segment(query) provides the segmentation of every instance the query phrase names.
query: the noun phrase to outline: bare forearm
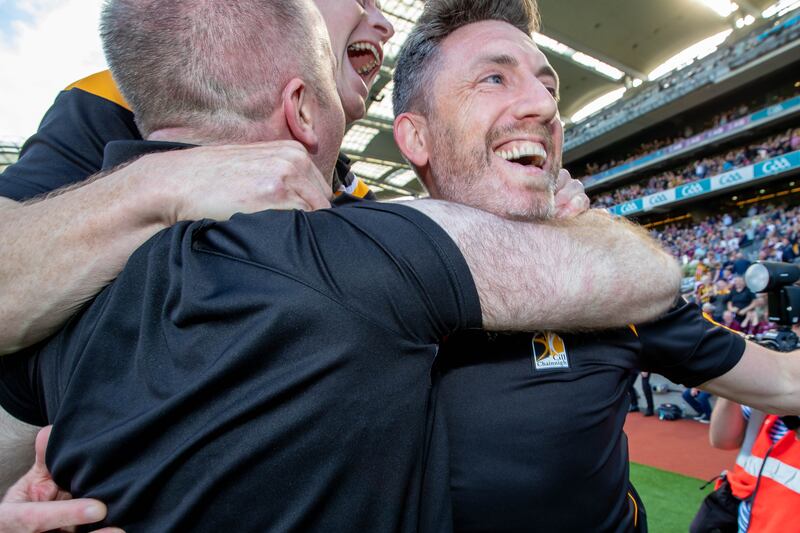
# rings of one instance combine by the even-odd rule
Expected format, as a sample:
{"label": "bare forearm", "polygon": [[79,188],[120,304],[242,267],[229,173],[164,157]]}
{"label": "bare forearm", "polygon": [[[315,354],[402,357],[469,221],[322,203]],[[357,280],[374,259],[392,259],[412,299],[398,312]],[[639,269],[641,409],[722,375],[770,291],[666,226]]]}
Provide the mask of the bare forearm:
{"label": "bare forearm", "polygon": [[0,302],[0,354],[10,353],[41,340],[53,332],[84,303],[95,295],[118,274],[133,251],[165,225],[160,219],[149,214],[147,202],[154,202],[153,198],[144,196],[134,189],[134,180],[127,174],[122,173],[94,181],[84,186],[46,200],[0,209],[0,292],[4,295]]}
{"label": "bare forearm", "polygon": [[740,405],[724,398],[718,398],[715,405],[712,413],[709,434],[710,443],[712,447],[723,449],[735,449],[740,447],[743,439],[746,426],[746,422],[742,414]]}
{"label": "bare forearm", "polygon": [[508,221],[470,208],[441,202],[426,201],[412,204],[430,216],[452,236],[469,264],[481,299],[485,328],[497,330],[526,330],[539,329],[582,330],[614,327],[654,319],[666,310],[677,296],[680,274],[676,263],[640,231],[611,219],[604,213],[593,211],[566,221],[538,223]]}
{"label": "bare forearm", "polygon": [[800,357],[797,353],[787,354],[774,352],[749,341],[738,364],[725,374],[703,385],[702,388],[717,395],[771,414],[800,414]]}
{"label": "bare forearm", "polygon": [[116,277],[133,251],[158,231],[179,221],[206,218],[225,220],[235,213],[249,213],[270,209],[294,209],[311,210],[330,207],[331,180],[322,176],[303,146],[295,141],[275,141],[247,145],[211,146],[147,155],[108,175],[42,201],[26,205],[0,206],[0,340],[0,354],[10,353],[45,337],[56,329],[85,302]]}

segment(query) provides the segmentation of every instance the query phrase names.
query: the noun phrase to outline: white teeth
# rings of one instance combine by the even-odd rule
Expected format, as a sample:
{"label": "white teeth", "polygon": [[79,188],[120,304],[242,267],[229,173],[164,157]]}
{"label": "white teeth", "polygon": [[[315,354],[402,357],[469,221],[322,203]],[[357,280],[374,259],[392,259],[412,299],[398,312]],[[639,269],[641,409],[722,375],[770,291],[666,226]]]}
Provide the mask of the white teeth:
{"label": "white teeth", "polygon": [[373,71],[376,67],[380,66],[381,61],[378,49],[370,43],[366,42],[358,42],[349,46],[347,50],[354,51],[369,51],[373,56],[373,60],[369,63],[356,70],[359,75],[366,75]]}
{"label": "white teeth", "polygon": [[541,144],[532,142],[524,142],[515,146],[511,151],[503,150],[499,150],[494,153],[501,158],[508,161],[517,160],[524,157],[533,157],[537,159],[537,164],[543,164],[547,156],[545,149]]}
{"label": "white teeth", "polygon": [[370,43],[366,42],[359,42],[353,44],[348,47],[350,50],[359,51],[369,51],[374,57],[376,62],[380,62],[380,55],[378,50],[375,46]]}

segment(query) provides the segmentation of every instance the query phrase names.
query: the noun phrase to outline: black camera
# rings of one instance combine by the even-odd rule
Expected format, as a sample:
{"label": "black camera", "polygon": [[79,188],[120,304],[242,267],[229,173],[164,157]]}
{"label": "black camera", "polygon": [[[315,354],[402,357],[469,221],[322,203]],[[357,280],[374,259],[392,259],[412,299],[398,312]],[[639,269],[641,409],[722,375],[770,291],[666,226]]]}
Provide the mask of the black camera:
{"label": "black camera", "polygon": [[777,262],[757,262],[749,267],[745,275],[745,280],[748,287],[753,293],[766,293],[768,300],[768,320],[778,325],[778,331],[765,333],[758,342],[764,346],[777,351],[788,352],[798,348],[798,338],[791,328],[800,321],[800,287],[794,285],[800,278],[800,267],[793,264]]}

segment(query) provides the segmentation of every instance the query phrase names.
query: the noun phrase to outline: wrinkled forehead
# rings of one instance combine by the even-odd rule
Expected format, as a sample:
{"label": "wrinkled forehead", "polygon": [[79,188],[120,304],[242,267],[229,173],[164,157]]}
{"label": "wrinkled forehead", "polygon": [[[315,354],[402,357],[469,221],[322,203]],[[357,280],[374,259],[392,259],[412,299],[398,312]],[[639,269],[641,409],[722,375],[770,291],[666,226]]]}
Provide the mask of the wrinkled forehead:
{"label": "wrinkled forehead", "polygon": [[548,71],[556,76],[546,57],[538,48],[531,37],[508,23],[499,21],[483,21],[461,27],[442,41],[440,63],[443,71],[455,73],[466,73],[480,67],[488,58],[510,57],[522,68],[528,69],[538,75],[541,71]]}

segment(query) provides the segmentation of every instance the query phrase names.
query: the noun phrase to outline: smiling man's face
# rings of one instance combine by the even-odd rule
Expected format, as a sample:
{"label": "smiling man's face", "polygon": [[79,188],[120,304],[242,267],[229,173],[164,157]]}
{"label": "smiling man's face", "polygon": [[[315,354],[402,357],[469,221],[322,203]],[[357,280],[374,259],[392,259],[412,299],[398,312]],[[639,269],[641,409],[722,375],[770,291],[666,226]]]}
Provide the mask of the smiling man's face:
{"label": "smiling man's face", "polygon": [[314,0],[322,15],[328,28],[337,65],[336,84],[348,124],[363,117],[370,89],[377,77],[383,60],[383,47],[395,32],[392,25],[382,14],[379,3],[375,0]]}
{"label": "smiling man's face", "polygon": [[561,164],[563,131],[558,112],[558,78],[544,55],[527,35],[507,23],[496,21],[486,21],[461,27],[443,41],[439,56],[435,61],[435,81],[428,99],[431,108],[427,118],[430,144],[428,186],[432,196],[474,206],[508,218],[544,218],[552,215],[554,190]]}

